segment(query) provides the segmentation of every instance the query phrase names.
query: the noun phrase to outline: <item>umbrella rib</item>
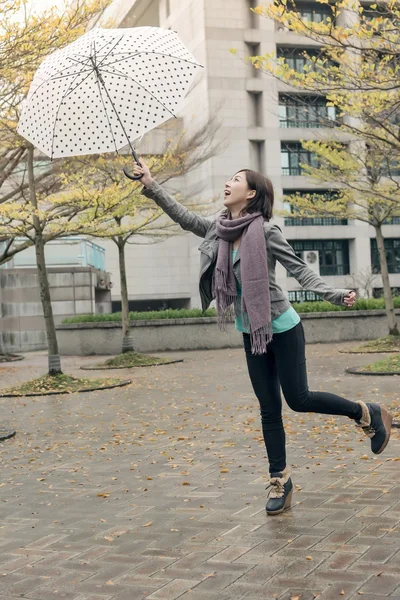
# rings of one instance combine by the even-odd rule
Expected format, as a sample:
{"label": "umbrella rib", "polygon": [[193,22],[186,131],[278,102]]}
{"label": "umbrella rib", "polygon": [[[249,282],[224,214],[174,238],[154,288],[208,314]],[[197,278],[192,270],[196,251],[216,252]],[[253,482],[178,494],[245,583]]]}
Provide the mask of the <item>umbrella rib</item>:
{"label": "umbrella rib", "polygon": [[72,81],[61,99],[56,113],[54,123],[52,140],[51,151],[51,160],[53,159],[53,155],[54,137],[57,120],[58,115],[63,101],[66,97],[69,92],[71,87],[73,84],[75,80],[79,75],[81,73],[77,73],[74,80]]}
{"label": "umbrella rib", "polygon": [[103,58],[101,62],[97,65],[98,67],[99,68],[107,57],[109,56],[112,51],[120,42],[123,38],[123,36],[121,36],[116,43],[112,46],[110,50]]}
{"label": "umbrella rib", "polygon": [[[55,77],[52,77],[48,79],[44,82],[43,83],[50,82],[48,81],[53,81],[59,79],[74,76],[76,76],[80,74],[92,72],[93,70],[94,69],[90,69],[90,71],[80,71],[77,73],[72,73],[64,75],[60,75]],[[69,68],[71,67],[66,67]],[[40,84],[42,85],[44,84]]]}
{"label": "umbrella rib", "polygon": [[69,66],[65,66],[65,67],[56,72],[54,76],[51,75],[46,79],[33,91],[32,95],[29,99],[29,102],[30,101],[32,97],[36,94],[41,87],[47,83],[53,81],[53,79],[58,79],[62,77],[75,76],[79,75],[82,71],[81,71],[77,73],[71,73],[71,74],[58,77],[57,76],[65,70],[72,67],[71,66],[70,64]]}
{"label": "umbrella rib", "polygon": [[[130,58],[133,58],[144,53],[163,56],[166,57],[171,58],[188,63],[201,68],[205,68],[201,65],[199,63],[182,58],[171,55],[161,52],[156,52],[151,50],[147,52],[143,50],[144,51],[139,51],[134,54],[132,53],[125,57],[115,61],[111,63],[106,64],[105,66],[110,66],[118,62],[121,62]],[[120,53],[116,52],[113,56],[120,54],[128,54],[126,53]]]}
{"label": "umbrella rib", "polygon": [[[115,150],[118,154],[118,150],[113,131],[109,117],[107,111],[102,93],[101,88],[101,82],[97,76],[97,83],[99,92],[103,107],[107,120],[111,134],[113,142],[115,147]],[[96,58],[96,50],[95,41],[94,44],[94,55]]]}
{"label": "umbrella rib", "polygon": [[119,115],[118,112],[115,107],[112,99],[110,96],[103,79],[101,78],[102,79],[98,79],[98,80],[103,86],[112,107],[119,122],[123,132],[126,138],[130,148],[132,152],[132,154],[134,154],[134,150],[131,142]]}
{"label": "umbrella rib", "polygon": [[[49,76],[49,78],[42,82],[34,91],[31,97],[32,98],[43,85],[48,82],[63,77],[72,76],[76,74],[74,72],[68,75],[56,77],[65,70],[72,67],[69,65],[64,67],[58,71],[53,75]],[[121,41],[122,37],[121,37],[106,55],[104,58],[105,59],[117,44]],[[88,66],[88,65],[77,60],[75,62],[79,64],[84,66]],[[81,71],[75,75],[87,72],[90,74],[92,70],[90,71]],[[67,56],[66,59],[74,61],[72,57]],[[87,79],[86,77],[81,83]],[[81,58],[86,58],[85,56]],[[104,45],[102,49],[105,47]]]}
{"label": "umbrella rib", "polygon": [[[160,100],[150,91],[148,90],[135,79],[132,77],[128,76],[116,69],[115,69],[117,74],[127,79],[130,79],[147,93],[151,96],[160,104],[175,118],[177,118],[175,114]],[[102,69],[102,72],[112,75],[116,74],[115,73],[111,73]]]}
{"label": "umbrella rib", "polygon": [[[110,121],[105,104],[101,89],[101,87],[99,79],[97,77],[97,83],[101,100],[103,105],[103,107],[107,120],[110,130],[115,148],[115,150],[118,154],[118,150],[114,135]],[[112,105],[114,109],[115,113],[116,112],[114,106]],[[125,136],[126,134],[124,130]]]}

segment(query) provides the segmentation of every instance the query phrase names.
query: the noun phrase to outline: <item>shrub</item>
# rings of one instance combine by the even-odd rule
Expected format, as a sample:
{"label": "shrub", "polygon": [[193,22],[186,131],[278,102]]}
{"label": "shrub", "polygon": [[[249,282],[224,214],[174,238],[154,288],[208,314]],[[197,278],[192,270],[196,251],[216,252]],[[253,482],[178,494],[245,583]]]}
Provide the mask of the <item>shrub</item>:
{"label": "shrub", "polygon": [[[383,310],[385,306],[383,297],[378,299],[361,299],[357,300],[353,308],[349,309],[344,306],[337,306],[325,301],[293,303],[294,309],[299,313],[310,313],[323,312],[365,310]],[[201,309],[171,309],[160,311],[129,312],[131,321],[138,320],[180,319],[185,318],[193,318],[216,317],[216,312],[214,308],[210,308],[203,313]],[[121,313],[79,315],[63,319],[63,324],[72,323],[99,322],[116,322],[121,321]],[[400,297],[393,298],[395,308],[400,308]]]}

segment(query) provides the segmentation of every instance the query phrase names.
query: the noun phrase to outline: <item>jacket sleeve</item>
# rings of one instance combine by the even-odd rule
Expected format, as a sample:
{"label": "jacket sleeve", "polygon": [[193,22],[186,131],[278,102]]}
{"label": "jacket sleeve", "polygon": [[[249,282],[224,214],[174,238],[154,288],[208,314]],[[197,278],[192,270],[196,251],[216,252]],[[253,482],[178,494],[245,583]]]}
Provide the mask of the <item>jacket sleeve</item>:
{"label": "jacket sleeve", "polygon": [[204,238],[212,225],[212,221],[187,210],[183,205],[178,202],[171,196],[167,192],[163,187],[156,182],[154,180],[149,187],[143,189],[142,194],[151,199],[175,222],[179,224],[182,229],[193,232],[197,236]]}
{"label": "jacket sleeve", "polygon": [[330,286],[317,274],[311,269],[307,265],[301,258],[297,256],[292,248],[283,235],[280,229],[277,225],[272,225],[269,236],[270,247],[275,257],[300,284],[304,289],[309,290],[319,295],[325,300],[337,305],[344,305],[344,297],[348,294],[348,290],[343,290],[335,289]]}

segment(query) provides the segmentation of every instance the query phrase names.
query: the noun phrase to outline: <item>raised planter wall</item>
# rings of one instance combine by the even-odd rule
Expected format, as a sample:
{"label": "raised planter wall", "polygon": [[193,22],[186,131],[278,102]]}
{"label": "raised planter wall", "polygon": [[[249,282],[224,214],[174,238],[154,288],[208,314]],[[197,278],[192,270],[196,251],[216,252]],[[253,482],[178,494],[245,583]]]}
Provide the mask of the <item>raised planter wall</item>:
{"label": "raised planter wall", "polygon": [[[216,318],[198,318],[196,319],[181,319],[132,322],[132,335],[135,351],[149,353],[180,350],[192,350],[241,347],[243,337],[234,328],[234,324],[229,324],[225,333],[218,330]],[[306,337],[307,343],[322,343],[376,339],[388,333],[385,311],[353,311],[345,312],[308,313],[301,315]],[[59,325],[57,331],[60,355],[114,355],[120,353],[122,337],[121,323],[114,322],[79,323]],[[400,316],[400,310],[395,310],[396,314]]]}

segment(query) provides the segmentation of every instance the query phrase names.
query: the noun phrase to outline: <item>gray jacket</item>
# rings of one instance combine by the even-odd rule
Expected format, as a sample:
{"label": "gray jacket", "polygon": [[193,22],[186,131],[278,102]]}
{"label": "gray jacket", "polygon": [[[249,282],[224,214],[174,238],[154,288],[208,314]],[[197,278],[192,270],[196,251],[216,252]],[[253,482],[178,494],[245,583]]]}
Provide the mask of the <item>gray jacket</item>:
{"label": "gray jacket", "polygon": [[[290,307],[288,299],[276,281],[275,267],[277,259],[301,285],[305,289],[314,292],[326,300],[334,304],[343,305],[344,296],[348,293],[348,290],[337,290],[328,285],[325,281],[309,268],[303,260],[299,258],[284,237],[281,230],[277,225],[265,222],[264,226],[266,243],[271,301],[271,316],[273,320]],[[148,188],[144,188],[142,193],[147,197],[152,199],[172,220],[180,225],[182,229],[189,231],[204,239],[199,248],[201,255],[199,288],[203,312],[208,308],[213,299],[212,290],[212,278],[217,256],[219,239],[216,233],[216,220],[207,219],[189,211],[168,194],[157,182],[153,182]],[[235,275],[240,283],[240,245],[233,266]]]}

